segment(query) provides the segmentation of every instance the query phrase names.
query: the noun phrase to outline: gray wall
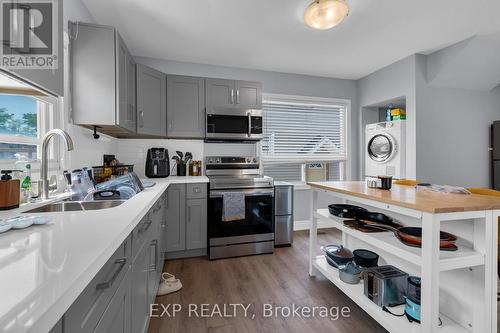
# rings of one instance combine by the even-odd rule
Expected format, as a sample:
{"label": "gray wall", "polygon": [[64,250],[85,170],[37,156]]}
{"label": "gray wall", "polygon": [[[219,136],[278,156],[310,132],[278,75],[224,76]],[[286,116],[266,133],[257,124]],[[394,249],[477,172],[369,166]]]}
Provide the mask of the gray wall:
{"label": "gray wall", "polygon": [[416,162],[415,149],[411,149],[416,145],[415,117],[416,111],[415,82],[415,66],[416,56],[412,55],[377,71],[357,81],[357,86],[359,113],[365,117],[361,117],[358,125],[360,133],[360,143],[359,150],[361,170],[364,170],[364,126],[368,123],[372,122],[378,115],[370,115],[371,111],[367,109],[383,102],[404,96],[406,97],[407,124],[407,131],[406,140],[407,144],[406,161],[406,178],[415,178],[416,172]]}
{"label": "gray wall", "polygon": [[469,187],[486,187],[490,186],[489,128],[493,120],[500,120],[500,86],[490,92],[436,87],[427,84],[425,75],[426,65],[426,57],[418,54],[416,67],[417,117],[417,176],[420,180],[443,184],[451,184]]}
{"label": "gray wall", "polygon": [[179,62],[159,59],[136,57],[136,61],[166,73],[172,74],[198,76],[242,80],[259,81],[263,83],[263,92],[269,93],[321,97],[351,99],[351,134],[350,138],[351,142],[351,175],[355,180],[359,173],[359,168],[357,148],[359,146],[358,135],[358,116],[359,110],[356,95],[356,82],[353,80],[347,80],[291,74],[217,66],[209,65]]}

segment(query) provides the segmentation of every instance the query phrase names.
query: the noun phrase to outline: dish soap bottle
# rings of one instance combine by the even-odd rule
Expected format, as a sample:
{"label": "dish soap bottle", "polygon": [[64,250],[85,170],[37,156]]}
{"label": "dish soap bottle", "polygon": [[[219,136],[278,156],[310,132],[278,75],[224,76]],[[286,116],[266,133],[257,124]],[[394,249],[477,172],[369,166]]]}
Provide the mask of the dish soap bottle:
{"label": "dish soap bottle", "polygon": [[21,184],[21,203],[24,203],[28,202],[30,190],[31,190],[31,164],[27,163],[25,167],[26,171],[26,174]]}
{"label": "dish soap bottle", "polygon": [[20,181],[20,203],[26,203],[28,200],[29,190],[27,191],[25,187],[23,187],[24,182],[27,176],[30,176],[29,183],[31,183],[31,175],[29,171],[28,173],[28,165],[30,164],[25,154],[20,153],[16,153],[14,156],[18,159],[15,163],[15,169],[17,169],[17,177]]}

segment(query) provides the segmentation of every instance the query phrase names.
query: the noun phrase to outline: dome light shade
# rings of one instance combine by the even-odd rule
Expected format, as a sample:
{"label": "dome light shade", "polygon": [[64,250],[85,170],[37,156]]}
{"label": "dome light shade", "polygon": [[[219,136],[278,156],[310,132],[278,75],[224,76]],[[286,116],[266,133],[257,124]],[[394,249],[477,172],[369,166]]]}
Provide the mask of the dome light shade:
{"label": "dome light shade", "polygon": [[312,28],[322,30],[330,29],[342,22],[349,13],[349,7],[345,0],[316,0],[307,7],[304,16],[304,20],[307,25]]}

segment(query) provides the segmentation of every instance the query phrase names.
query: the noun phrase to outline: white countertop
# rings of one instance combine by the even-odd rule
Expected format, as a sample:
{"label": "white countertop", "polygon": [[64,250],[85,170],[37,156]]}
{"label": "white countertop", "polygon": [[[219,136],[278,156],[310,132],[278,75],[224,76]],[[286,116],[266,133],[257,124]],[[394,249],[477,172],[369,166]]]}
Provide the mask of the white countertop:
{"label": "white countertop", "polygon": [[[143,191],[119,206],[103,210],[49,213],[42,213],[54,217],[48,225],[33,226],[23,230],[11,230],[0,235],[0,332],[48,332],[64,313],[139,222],[168,186],[173,183],[208,183],[208,177],[172,177],[160,179],[152,179],[156,185]],[[0,213],[0,219],[16,214],[34,207],[27,205],[19,209]]]}

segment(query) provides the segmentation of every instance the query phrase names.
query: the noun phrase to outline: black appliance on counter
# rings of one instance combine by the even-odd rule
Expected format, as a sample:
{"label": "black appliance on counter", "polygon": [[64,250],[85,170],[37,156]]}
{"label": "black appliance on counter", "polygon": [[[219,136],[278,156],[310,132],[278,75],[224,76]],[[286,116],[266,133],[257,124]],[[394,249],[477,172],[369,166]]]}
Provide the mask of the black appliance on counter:
{"label": "black appliance on counter", "polygon": [[150,148],[147,152],[145,172],[146,177],[151,178],[162,178],[170,176],[170,165],[169,161],[168,150],[164,148]]}
{"label": "black appliance on counter", "polygon": [[[272,178],[260,175],[260,165],[258,157],[243,157],[211,156],[206,158],[206,174],[209,179],[208,219],[208,237],[209,259],[215,259],[248,255],[270,253],[274,251],[275,224],[274,207],[274,186]],[[223,210],[224,194],[231,192],[244,192],[245,214],[244,219],[229,221],[223,221]]]}

